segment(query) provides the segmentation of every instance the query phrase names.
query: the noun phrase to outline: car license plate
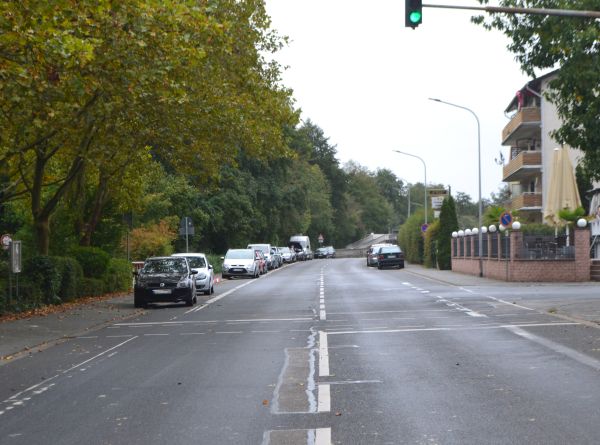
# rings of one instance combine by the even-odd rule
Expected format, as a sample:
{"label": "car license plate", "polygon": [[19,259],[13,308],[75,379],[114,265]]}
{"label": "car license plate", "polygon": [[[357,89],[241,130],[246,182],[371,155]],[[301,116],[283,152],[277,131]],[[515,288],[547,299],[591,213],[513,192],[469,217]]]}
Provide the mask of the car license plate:
{"label": "car license plate", "polygon": [[387,257],[389,258],[397,258],[397,255],[393,254],[392,254]]}
{"label": "car license plate", "polygon": [[166,294],[171,294],[171,290],[169,289],[156,289],[152,291],[154,292],[152,293],[157,294],[163,295]]}

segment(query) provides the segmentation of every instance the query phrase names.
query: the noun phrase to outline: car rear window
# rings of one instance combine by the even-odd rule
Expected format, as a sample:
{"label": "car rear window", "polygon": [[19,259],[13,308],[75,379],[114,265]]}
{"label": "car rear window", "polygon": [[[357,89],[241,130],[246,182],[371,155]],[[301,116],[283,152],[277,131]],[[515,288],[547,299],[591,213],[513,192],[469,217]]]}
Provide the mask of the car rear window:
{"label": "car rear window", "polygon": [[254,251],[249,249],[237,249],[233,250],[229,250],[224,258],[229,259],[253,259],[254,257]]}
{"label": "car rear window", "polygon": [[379,252],[382,253],[399,253],[401,252],[400,248],[395,246],[390,246],[392,247],[381,247]]}
{"label": "car rear window", "polygon": [[142,271],[145,273],[185,273],[187,270],[186,264],[184,259],[158,259],[156,260],[150,260],[145,263]]}
{"label": "car rear window", "polygon": [[187,257],[190,267],[195,268],[204,268],[206,267],[206,263],[203,257]]}

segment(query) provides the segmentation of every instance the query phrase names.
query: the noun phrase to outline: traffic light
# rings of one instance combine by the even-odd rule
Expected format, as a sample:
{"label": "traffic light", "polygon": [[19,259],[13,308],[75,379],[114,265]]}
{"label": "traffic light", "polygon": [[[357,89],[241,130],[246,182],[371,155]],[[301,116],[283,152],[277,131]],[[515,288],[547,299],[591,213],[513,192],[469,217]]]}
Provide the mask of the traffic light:
{"label": "traffic light", "polygon": [[405,27],[410,27],[414,29],[422,23],[422,0],[405,0]]}

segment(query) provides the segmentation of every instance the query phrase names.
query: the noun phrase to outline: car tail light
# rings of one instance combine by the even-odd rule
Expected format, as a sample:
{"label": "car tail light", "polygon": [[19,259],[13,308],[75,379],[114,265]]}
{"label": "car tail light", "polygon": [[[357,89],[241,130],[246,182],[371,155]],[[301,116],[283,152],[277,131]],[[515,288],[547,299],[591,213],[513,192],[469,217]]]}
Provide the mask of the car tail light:
{"label": "car tail light", "polygon": [[379,255],[378,258],[380,259],[384,259],[384,255]]}

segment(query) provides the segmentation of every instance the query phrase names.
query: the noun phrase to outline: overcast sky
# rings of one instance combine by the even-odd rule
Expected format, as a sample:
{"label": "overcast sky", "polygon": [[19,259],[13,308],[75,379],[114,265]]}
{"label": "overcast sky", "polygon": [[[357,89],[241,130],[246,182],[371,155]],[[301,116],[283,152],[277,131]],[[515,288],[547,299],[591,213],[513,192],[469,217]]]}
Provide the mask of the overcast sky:
{"label": "overcast sky", "polygon": [[[528,80],[506,48],[509,40],[498,31],[487,31],[468,20],[478,12],[427,8],[423,9],[423,23],[415,30],[404,27],[404,2],[400,0],[266,0],[267,10],[278,33],[289,36],[291,43],[276,58],[281,64],[289,67],[284,74],[284,84],[293,89],[297,107],[302,108],[302,120],[310,119],[323,130],[332,145],[336,145],[338,157],[342,163],[353,160],[370,169],[389,168],[399,177],[410,182],[423,182],[424,170],[420,160],[391,152],[395,149],[412,153],[425,159],[428,183],[440,183],[466,193],[476,200],[478,195],[477,142],[477,127],[475,118],[469,112],[427,100],[430,96],[471,108],[481,121],[482,196],[487,197],[502,185],[502,167],[493,162],[501,150],[507,156],[509,148],[501,146],[501,132],[508,121],[503,112],[516,93]],[[432,4],[480,6],[475,0],[431,0]]]}

